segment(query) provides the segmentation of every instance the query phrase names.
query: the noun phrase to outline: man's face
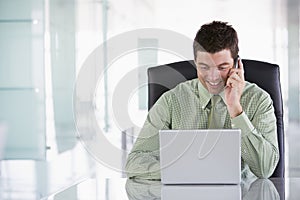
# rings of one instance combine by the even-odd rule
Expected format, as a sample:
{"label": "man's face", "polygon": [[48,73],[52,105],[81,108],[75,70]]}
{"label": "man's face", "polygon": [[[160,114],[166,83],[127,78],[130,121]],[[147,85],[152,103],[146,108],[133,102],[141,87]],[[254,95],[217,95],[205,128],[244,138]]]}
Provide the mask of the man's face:
{"label": "man's face", "polygon": [[226,49],[225,49],[215,53],[210,53],[198,51],[197,52],[195,63],[197,67],[197,72],[198,78],[204,87],[212,94],[218,94],[223,91],[230,71],[234,63],[230,50]]}

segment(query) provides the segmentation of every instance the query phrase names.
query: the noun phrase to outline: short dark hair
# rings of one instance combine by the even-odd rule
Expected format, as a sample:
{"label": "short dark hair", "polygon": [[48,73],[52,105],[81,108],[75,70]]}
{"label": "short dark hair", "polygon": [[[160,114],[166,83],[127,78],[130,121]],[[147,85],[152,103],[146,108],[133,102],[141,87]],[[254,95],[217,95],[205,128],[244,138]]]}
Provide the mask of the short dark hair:
{"label": "short dark hair", "polygon": [[237,33],[234,28],[226,22],[214,21],[213,22],[206,24],[202,25],[198,32],[197,33],[193,43],[194,57],[195,61],[196,59],[197,51],[204,51],[210,53],[215,53],[225,49],[229,49],[231,53],[231,55],[233,59],[237,57],[239,51],[238,44],[238,38]]}

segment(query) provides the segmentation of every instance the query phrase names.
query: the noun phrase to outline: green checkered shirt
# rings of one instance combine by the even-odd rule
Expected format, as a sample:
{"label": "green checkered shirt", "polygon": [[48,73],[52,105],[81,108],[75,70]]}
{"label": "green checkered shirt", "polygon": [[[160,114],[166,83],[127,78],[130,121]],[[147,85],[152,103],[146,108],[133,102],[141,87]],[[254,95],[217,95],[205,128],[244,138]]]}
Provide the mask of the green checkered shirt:
{"label": "green checkered shirt", "polygon": [[[162,129],[207,129],[208,123],[208,117],[211,109],[210,102],[211,95],[203,86],[197,78],[180,84],[174,88],[163,94],[149,112],[147,118],[131,151],[128,157],[126,165],[126,172],[128,177],[134,177],[148,179],[160,179],[159,146],[159,140],[158,131]],[[240,128],[242,133],[241,142],[242,168],[242,174],[254,173],[258,177],[267,177],[271,176],[279,160],[279,154],[276,127],[276,120],[271,98],[267,93],[254,84],[247,82],[240,101],[244,112],[235,118],[231,118],[226,108],[224,114],[225,121],[224,128],[228,129],[233,128]],[[224,100],[224,91],[220,95],[223,100],[223,106],[226,107]]]}

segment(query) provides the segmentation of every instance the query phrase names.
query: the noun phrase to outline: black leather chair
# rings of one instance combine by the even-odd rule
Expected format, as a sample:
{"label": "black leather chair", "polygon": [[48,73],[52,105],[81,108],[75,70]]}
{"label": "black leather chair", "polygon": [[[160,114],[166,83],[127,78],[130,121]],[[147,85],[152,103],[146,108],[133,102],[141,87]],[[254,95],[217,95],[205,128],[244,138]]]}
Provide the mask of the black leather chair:
{"label": "black leather chair", "polygon": [[[242,61],[244,65],[245,74],[245,78],[247,81],[255,83],[269,93],[272,99],[275,110],[275,114],[277,119],[277,130],[280,155],[280,159],[278,164],[272,176],[273,177],[284,177],[285,168],[284,155],[284,133],[283,112],[282,91],[281,93],[280,75],[279,66],[277,65],[259,61],[243,59]],[[175,87],[179,83],[188,80],[196,78],[197,76],[196,68],[192,59],[188,61],[184,61],[148,68],[148,109],[150,109],[161,95],[165,92]]]}

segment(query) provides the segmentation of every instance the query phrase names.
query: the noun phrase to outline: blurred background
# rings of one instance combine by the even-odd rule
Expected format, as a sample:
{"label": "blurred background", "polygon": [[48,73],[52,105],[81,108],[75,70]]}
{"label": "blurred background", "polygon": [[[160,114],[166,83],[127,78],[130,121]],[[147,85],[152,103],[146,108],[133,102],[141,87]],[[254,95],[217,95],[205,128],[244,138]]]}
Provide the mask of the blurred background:
{"label": "blurred background", "polygon": [[[299,71],[300,53],[299,40],[299,0],[223,0],[199,1],[187,0],[183,1],[173,0],[129,0],[125,1],[115,0],[0,0],[0,150],[0,199],[12,199],[16,198],[29,199],[39,199],[92,176],[103,177],[124,177],[124,173],[111,169],[95,159],[93,153],[88,151],[79,139],[74,120],[73,99],[75,82],[81,68],[88,60],[97,47],[102,46],[103,63],[91,62],[90,64],[94,70],[104,72],[101,77],[92,77],[98,86],[93,97],[94,109],[98,124],[107,139],[118,148],[126,150],[124,155],[115,158],[119,161],[119,169],[124,168],[124,162],[134,140],[130,135],[136,136],[146,117],[147,111],[147,87],[143,83],[147,82],[146,68],[153,66],[182,60],[183,58],[175,52],[166,51],[159,49],[160,39],[153,37],[136,37],[136,51],[126,52],[113,61],[107,59],[110,53],[104,42],[130,31],[143,28],[162,29],[170,30],[192,40],[202,24],[217,20],[229,22],[239,34],[241,58],[259,60],[274,63],[280,65],[284,107],[284,117],[286,140],[286,176],[300,176],[300,157],[296,155],[300,150],[300,113],[299,100],[300,96]],[[130,120],[134,125],[130,124],[119,126],[112,107],[112,101],[118,82],[130,72],[135,73],[134,80],[137,89],[131,92],[130,99],[125,99]],[[191,43],[190,49],[185,59],[193,59]],[[159,48],[142,51],[137,50],[151,46]],[[104,194],[106,189],[99,189],[98,195]],[[86,127],[90,120],[86,118]],[[173,41],[175,46],[177,41]]]}

